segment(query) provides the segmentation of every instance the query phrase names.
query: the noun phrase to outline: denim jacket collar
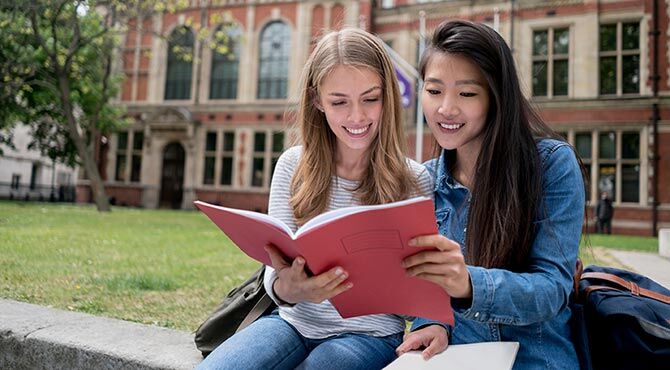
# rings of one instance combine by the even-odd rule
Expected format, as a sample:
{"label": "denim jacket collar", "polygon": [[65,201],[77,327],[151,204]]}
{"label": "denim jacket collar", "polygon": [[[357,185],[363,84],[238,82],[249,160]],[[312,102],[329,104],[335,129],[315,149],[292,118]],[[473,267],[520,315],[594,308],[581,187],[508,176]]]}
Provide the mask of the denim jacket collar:
{"label": "denim jacket collar", "polygon": [[441,190],[462,188],[468,190],[465,186],[461,184],[451,175],[447,161],[448,150],[442,149],[439,156],[432,160],[427,161],[425,165],[428,167],[431,172],[435,171],[435,180],[434,191],[436,192]]}

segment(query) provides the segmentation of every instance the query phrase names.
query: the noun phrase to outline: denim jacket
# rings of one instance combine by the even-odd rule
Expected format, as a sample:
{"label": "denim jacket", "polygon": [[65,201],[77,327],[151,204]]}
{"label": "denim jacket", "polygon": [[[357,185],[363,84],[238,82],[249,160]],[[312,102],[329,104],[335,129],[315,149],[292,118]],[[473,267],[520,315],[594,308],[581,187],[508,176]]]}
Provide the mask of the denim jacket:
{"label": "denim jacket", "polygon": [[[535,221],[536,235],[529,256],[529,265],[525,272],[517,273],[502,269],[468,266],[472,287],[472,299],[468,307],[460,307],[454,302],[455,325],[450,331],[450,344],[496,341],[516,341],[521,343],[514,369],[579,369],[577,357],[571,338],[569,323],[571,312],[568,306],[583,221],[585,196],[581,172],[572,148],[567,143],[550,139],[538,140],[538,147],[543,173],[543,190],[542,203]],[[439,232],[464,246],[469,207],[470,191],[456,181],[448,172],[443,151],[441,156],[424,164],[435,179],[435,205]],[[413,330],[429,324],[428,320],[418,319],[413,324]]]}

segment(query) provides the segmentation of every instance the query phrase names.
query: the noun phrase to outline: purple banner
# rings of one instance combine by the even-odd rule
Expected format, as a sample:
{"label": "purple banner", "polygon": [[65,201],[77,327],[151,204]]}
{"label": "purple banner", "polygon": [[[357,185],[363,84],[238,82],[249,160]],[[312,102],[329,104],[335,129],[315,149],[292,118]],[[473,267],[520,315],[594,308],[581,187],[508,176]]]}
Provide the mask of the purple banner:
{"label": "purple banner", "polygon": [[401,96],[401,100],[403,107],[407,108],[411,106],[412,89],[413,91],[412,85],[409,78],[398,68],[394,67],[396,74],[399,86]]}

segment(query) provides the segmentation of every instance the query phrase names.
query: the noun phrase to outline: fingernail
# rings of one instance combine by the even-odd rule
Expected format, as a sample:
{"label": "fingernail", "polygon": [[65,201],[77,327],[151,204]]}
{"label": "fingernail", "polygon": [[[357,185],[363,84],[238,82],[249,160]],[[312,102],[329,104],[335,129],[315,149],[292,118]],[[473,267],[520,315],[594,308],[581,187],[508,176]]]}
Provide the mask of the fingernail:
{"label": "fingernail", "polygon": [[343,269],[339,267],[335,270],[336,275],[338,275],[338,276],[343,274]]}
{"label": "fingernail", "polygon": [[415,239],[410,239],[408,243],[409,246],[415,246],[417,244]]}
{"label": "fingernail", "polygon": [[352,288],[353,286],[353,282],[352,284],[351,282],[347,284],[346,287],[348,289]]}
{"label": "fingernail", "polygon": [[297,263],[301,265],[304,264],[304,260],[302,258],[298,257],[297,256],[296,261]]}

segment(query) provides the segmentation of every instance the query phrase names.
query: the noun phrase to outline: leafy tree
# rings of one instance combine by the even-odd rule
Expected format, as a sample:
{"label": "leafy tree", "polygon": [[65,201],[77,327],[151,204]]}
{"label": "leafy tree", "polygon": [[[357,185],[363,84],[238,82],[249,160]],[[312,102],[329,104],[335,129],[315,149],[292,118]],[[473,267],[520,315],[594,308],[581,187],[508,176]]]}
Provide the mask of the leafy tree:
{"label": "leafy tree", "polygon": [[[89,180],[94,200],[99,211],[108,211],[110,207],[96,161],[97,145],[102,136],[126,125],[123,108],[117,104],[111,104],[110,100],[118,95],[122,75],[115,73],[114,62],[120,54],[118,50],[121,38],[130,25],[141,27],[141,20],[156,14],[177,12],[190,5],[186,0],[14,0],[0,3],[0,130],[0,143],[11,143],[11,127],[19,122],[31,126],[32,140],[31,146],[53,160],[72,165],[78,164],[82,166]],[[200,20],[187,19],[187,25],[193,27],[203,44],[223,53],[228,53],[230,40],[225,32],[215,32],[211,37],[206,25],[220,22],[220,15],[207,17],[203,7]],[[193,57],[190,51],[182,56],[186,59]]]}
{"label": "leafy tree", "polygon": [[112,74],[112,58],[117,39],[115,29],[114,12],[91,11],[92,2],[64,0],[18,0],[1,8],[0,20],[3,24],[3,50],[0,61],[4,84],[2,88],[0,118],[3,126],[11,126],[18,121],[31,126],[33,135],[32,146],[51,158],[72,165],[76,160],[83,168],[88,177],[96,206],[101,211],[108,211],[110,207],[94,156],[96,142],[102,134],[108,132],[124,122],[122,109],[109,104],[109,99],[117,94],[120,79]]}

